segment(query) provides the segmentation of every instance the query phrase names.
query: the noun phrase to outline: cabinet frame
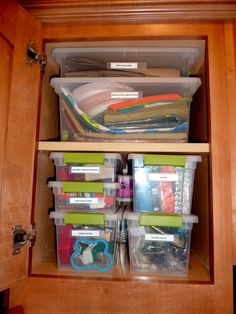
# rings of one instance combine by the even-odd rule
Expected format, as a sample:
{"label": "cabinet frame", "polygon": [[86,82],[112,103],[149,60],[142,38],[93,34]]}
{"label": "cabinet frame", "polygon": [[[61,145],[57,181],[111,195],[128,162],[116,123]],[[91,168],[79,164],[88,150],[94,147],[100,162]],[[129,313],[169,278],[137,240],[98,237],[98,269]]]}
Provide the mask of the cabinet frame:
{"label": "cabinet frame", "polygon": [[[213,193],[211,201],[213,210],[211,214],[213,230],[211,230],[212,238],[213,259],[212,260],[213,282],[205,284],[204,283],[188,284],[178,281],[169,283],[163,282],[156,282],[93,280],[72,279],[64,277],[56,278],[22,276],[22,280],[18,280],[15,284],[11,284],[11,306],[23,304],[27,313],[61,313],[77,311],[79,307],[82,313],[90,313],[96,309],[96,313],[126,313],[128,307],[128,313],[154,313],[157,309],[161,313],[167,313],[171,311],[178,313],[232,313],[233,304],[232,289],[232,247],[231,234],[232,228],[231,224],[230,165],[230,142],[228,125],[229,91],[231,91],[229,62],[227,58],[231,61],[232,42],[228,45],[227,38],[233,38],[233,30],[232,23],[228,22],[185,23],[180,23],[127,25],[129,24],[111,25],[79,25],[75,24],[67,25],[43,25],[43,42],[51,42],[88,40],[110,40],[166,38],[174,37],[179,38],[206,38],[208,46],[209,74],[209,112],[210,116],[209,123],[210,135],[209,150],[211,174],[210,179]],[[27,247],[23,249],[25,258],[27,259]],[[36,154],[32,151],[32,163]],[[24,265],[27,267],[27,260]],[[128,34],[127,38],[124,34]]]}

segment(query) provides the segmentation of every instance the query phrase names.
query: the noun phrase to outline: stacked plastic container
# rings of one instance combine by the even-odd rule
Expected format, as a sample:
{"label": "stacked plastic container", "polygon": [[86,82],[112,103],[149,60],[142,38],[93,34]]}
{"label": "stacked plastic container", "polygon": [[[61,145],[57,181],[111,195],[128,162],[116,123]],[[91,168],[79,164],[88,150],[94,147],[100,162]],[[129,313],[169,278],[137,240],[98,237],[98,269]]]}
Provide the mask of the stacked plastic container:
{"label": "stacked plastic container", "polygon": [[194,223],[198,223],[198,217],[191,214],[192,197],[193,191],[195,170],[197,165],[201,160],[200,156],[167,155],[149,154],[129,154],[128,158],[130,162],[131,170],[133,175],[134,191],[133,204],[134,212],[129,211],[125,213],[125,217],[128,223],[129,247],[130,265],[131,272],[140,272],[173,275],[187,275],[189,267],[189,260],[191,237],[191,231]]}
{"label": "stacked plastic container", "polygon": [[60,102],[60,117],[61,141],[83,141],[87,140],[96,141],[122,141],[126,140],[139,141],[170,142],[188,142],[190,109],[192,98],[201,84],[200,78],[188,77],[199,56],[199,49],[192,47],[147,47],[137,46],[135,47],[95,47],[61,48],[53,49],[52,55],[60,66],[61,72],[61,77],[51,79],[51,85],[59,96]]}
{"label": "stacked plastic container", "polygon": [[57,252],[58,268],[63,269],[72,269],[80,271],[90,271],[94,276],[97,272],[111,273],[115,256],[116,240],[119,225],[121,218],[120,214],[116,212],[117,206],[116,194],[120,185],[116,183],[118,174],[121,173],[124,166],[122,158],[120,154],[100,153],[55,152],[50,154],[50,158],[54,160],[56,175],[56,181],[51,181],[47,184],[53,191],[55,203],[55,211],[51,212],[50,216],[54,221],[56,226],[57,242]]}
{"label": "stacked plastic container", "polygon": [[121,218],[118,213],[115,214],[108,211],[101,213],[86,213],[72,212],[68,213],[62,212],[51,212],[50,216],[54,221],[56,226],[57,242],[57,254],[58,268],[81,271],[88,271],[94,275],[98,272],[110,274],[112,271],[114,263],[116,248],[116,242],[118,223]]}
{"label": "stacked plastic container", "polygon": [[[125,211],[121,226],[127,219],[128,227],[130,272],[176,275],[186,275],[188,271],[192,225],[198,222],[198,218],[191,214],[192,197],[196,164],[202,159],[198,156],[151,155],[145,154],[129,154],[128,161],[130,167],[128,173],[123,174],[119,165],[120,157],[109,155],[104,160],[115,161],[111,167],[97,160],[100,155],[96,154],[96,163],[89,164],[88,156],[93,154],[85,154],[83,162],[75,160],[72,153],[56,153],[51,155],[56,167],[57,181],[48,183],[53,188],[56,212],[50,213],[57,227],[58,266],[82,270],[86,269],[104,271],[111,270],[111,252],[114,252],[114,242],[121,217],[110,213],[115,211],[117,200],[131,204],[133,198],[133,211]],[[190,109],[193,97],[201,84],[200,78],[190,77],[191,71],[201,59],[198,48],[170,46],[128,46],[103,47],[56,48],[52,50],[52,56],[60,67],[60,77],[51,79],[50,83],[59,97],[61,141],[110,141],[187,142],[189,133]],[[104,215],[101,221],[102,210]]]}

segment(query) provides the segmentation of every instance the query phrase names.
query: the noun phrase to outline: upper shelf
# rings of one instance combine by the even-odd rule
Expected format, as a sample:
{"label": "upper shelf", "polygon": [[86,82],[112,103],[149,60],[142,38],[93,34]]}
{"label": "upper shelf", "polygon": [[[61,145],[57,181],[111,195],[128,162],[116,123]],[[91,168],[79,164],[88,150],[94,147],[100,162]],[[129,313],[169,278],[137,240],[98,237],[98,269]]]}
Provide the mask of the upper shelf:
{"label": "upper shelf", "polygon": [[170,143],[132,142],[69,142],[59,142],[43,141],[39,141],[38,144],[38,150],[41,151],[96,151],[107,152],[105,151],[114,152],[153,152],[186,153],[210,153],[210,148],[209,143]]}

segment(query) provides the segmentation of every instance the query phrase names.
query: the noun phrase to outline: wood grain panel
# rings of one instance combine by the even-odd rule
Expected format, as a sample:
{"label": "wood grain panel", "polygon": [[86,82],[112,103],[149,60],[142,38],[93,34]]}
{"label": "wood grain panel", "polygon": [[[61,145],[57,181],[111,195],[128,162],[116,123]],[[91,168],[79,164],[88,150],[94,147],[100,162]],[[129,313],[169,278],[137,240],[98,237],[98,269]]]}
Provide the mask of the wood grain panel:
{"label": "wood grain panel", "polygon": [[2,181],[1,188],[1,203],[0,208],[1,212],[0,227],[0,289],[7,288],[13,282],[25,276],[27,271],[27,261],[28,251],[25,247],[19,256],[12,256],[12,227],[20,223],[24,228],[28,229],[30,222],[31,208],[33,185],[34,161],[37,122],[39,81],[39,70],[38,66],[31,67],[25,63],[26,49],[26,45],[29,39],[34,38],[36,43],[40,47],[40,43],[39,39],[40,31],[40,26],[38,22],[34,22],[32,17],[12,1],[6,2],[1,0],[0,5],[0,29],[5,39],[9,44],[11,51],[5,51],[11,59],[10,64],[4,71],[5,83],[8,80],[7,88],[10,95],[3,100],[4,112],[1,105],[1,111],[4,115],[0,117],[5,121],[1,128],[4,128],[4,156],[1,174]]}
{"label": "wood grain panel", "polygon": [[227,75],[228,85],[227,83],[228,91],[228,106],[229,104],[228,113],[229,119],[228,121],[230,129],[230,147],[231,169],[231,182],[232,204],[232,225],[233,247],[233,262],[236,266],[236,138],[235,134],[236,134],[235,130],[236,110],[236,93],[235,89],[236,83],[236,70],[235,55],[236,51],[235,47],[236,43],[236,25],[235,21],[233,25],[226,25],[225,28],[226,55],[227,65]]}
{"label": "wood grain panel", "polygon": [[180,1],[172,0],[167,1],[163,0],[154,1],[154,0],[104,0],[91,1],[85,0],[74,0],[61,1],[43,0],[39,1],[27,0],[20,0],[19,3],[35,17],[43,23],[91,23],[140,23],[176,20],[208,20],[231,19],[236,15],[236,6],[235,1],[231,0],[227,1],[219,0],[204,0],[192,1],[184,0]]}
{"label": "wood grain panel", "polygon": [[214,304],[214,285],[196,285],[168,284],[145,282],[121,282],[97,281],[65,279],[29,278],[25,281],[21,282],[11,289],[11,294],[12,306],[24,300],[25,314],[43,314],[47,313],[60,314],[70,313],[91,314],[151,314],[155,313],[162,314],[170,313],[183,314],[194,314],[205,313],[209,314],[222,313],[233,313],[227,310],[223,312],[216,311]]}

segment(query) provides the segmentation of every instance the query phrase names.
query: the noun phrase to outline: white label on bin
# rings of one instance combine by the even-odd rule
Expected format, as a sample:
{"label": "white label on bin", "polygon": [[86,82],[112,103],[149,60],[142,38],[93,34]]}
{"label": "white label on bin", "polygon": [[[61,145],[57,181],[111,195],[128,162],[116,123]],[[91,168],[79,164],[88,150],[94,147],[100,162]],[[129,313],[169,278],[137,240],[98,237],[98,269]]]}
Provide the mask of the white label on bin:
{"label": "white label on bin", "polygon": [[100,235],[100,231],[98,230],[72,230],[72,237],[80,237],[78,236],[85,237],[90,237],[88,236],[95,237],[99,237]]}
{"label": "white label on bin", "polygon": [[93,173],[98,174],[100,171],[100,167],[98,166],[91,167],[90,165],[90,167],[84,166],[72,166],[71,169],[71,173]]}
{"label": "white label on bin", "polygon": [[138,69],[138,63],[136,62],[111,62],[110,64],[110,68],[113,69]]}
{"label": "white label on bin", "polygon": [[178,174],[162,173],[149,173],[148,176],[149,181],[178,181]]}
{"label": "white label on bin", "polygon": [[174,242],[174,235],[168,234],[163,235],[161,234],[145,234],[145,240],[150,241],[159,241],[170,242]]}
{"label": "white label on bin", "polygon": [[73,197],[75,198],[70,198],[70,201],[69,199],[70,204],[98,204],[98,198],[81,198]]}
{"label": "white label on bin", "polygon": [[125,98],[126,100],[126,98],[131,99],[136,99],[140,97],[142,97],[139,91],[135,91],[137,92],[111,92],[111,99],[118,99],[123,98],[121,99]]}

